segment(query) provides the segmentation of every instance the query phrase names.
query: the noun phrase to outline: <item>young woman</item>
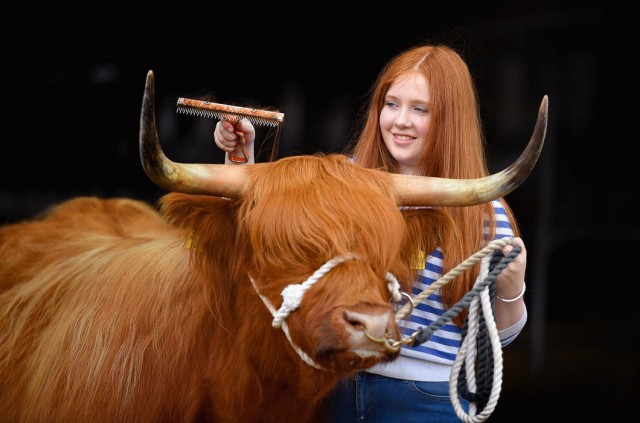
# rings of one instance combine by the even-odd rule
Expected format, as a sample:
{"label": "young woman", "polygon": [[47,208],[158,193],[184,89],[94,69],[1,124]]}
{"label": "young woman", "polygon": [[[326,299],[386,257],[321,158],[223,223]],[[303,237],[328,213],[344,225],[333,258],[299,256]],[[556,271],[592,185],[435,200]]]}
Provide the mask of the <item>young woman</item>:
{"label": "young woman", "polygon": [[[448,178],[476,178],[488,175],[484,151],[476,90],[467,65],[456,51],[446,46],[424,45],[411,48],[394,57],[382,70],[374,86],[358,139],[350,147],[350,154],[355,162],[365,167],[382,169],[396,173]],[[460,347],[463,319],[459,316],[435,332],[426,343],[416,347],[402,346],[400,358],[390,363],[380,364],[341,382],[327,402],[331,422],[444,422],[459,421],[449,396],[449,380],[453,364]],[[506,202],[502,199],[476,206],[443,208],[457,226],[456,236],[448,236],[444,244],[428,254],[418,267],[414,284],[415,295],[494,239],[518,235],[516,221]],[[525,287],[526,250],[521,239],[516,236],[513,243],[523,249],[496,279],[495,318],[503,348],[513,340],[525,326],[527,315],[523,295]],[[479,273],[478,264],[471,271],[465,272],[417,305],[410,316],[400,322],[408,337],[418,328],[428,326],[471,289]],[[222,121],[216,128],[213,138],[220,149],[229,152],[238,147],[232,125]],[[249,146],[256,134],[248,122],[243,121],[242,126]],[[510,245],[502,250],[506,256],[514,247]]]}

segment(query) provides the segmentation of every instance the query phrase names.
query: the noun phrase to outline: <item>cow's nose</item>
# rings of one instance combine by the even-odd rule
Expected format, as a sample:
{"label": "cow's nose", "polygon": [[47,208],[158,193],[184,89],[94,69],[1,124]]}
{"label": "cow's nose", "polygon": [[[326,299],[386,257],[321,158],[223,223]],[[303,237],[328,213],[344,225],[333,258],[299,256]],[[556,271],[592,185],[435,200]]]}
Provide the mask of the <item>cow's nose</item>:
{"label": "cow's nose", "polygon": [[375,338],[381,338],[387,335],[394,336],[396,333],[394,316],[387,308],[383,309],[378,308],[369,312],[362,312],[350,310],[344,310],[343,317],[348,324],[356,330],[364,332],[365,329],[369,335]]}

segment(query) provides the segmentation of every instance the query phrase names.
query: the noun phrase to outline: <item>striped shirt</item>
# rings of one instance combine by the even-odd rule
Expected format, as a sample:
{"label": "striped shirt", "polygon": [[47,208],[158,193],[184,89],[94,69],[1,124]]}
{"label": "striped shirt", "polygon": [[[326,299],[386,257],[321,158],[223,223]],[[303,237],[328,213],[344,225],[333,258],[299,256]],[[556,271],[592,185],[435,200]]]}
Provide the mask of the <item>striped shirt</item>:
{"label": "striped shirt", "polygon": [[[427,342],[414,347],[403,346],[399,358],[393,362],[380,364],[369,369],[370,372],[392,377],[427,381],[448,380],[451,366],[454,362],[461,344],[461,328],[450,322],[433,333]],[[442,315],[447,310],[442,302],[441,291],[438,290],[416,305],[411,315],[399,322],[403,337],[408,337],[417,330],[428,326]],[[438,247],[426,257],[425,268],[418,273],[414,281],[412,295],[416,296],[443,276],[443,251]],[[493,200],[492,204],[494,208],[496,219],[496,239],[514,236],[513,230],[505,210],[499,200]],[[525,313],[519,322],[511,327],[499,332],[501,344],[504,347],[517,337],[526,324],[526,308]],[[484,231],[488,234],[488,221]],[[423,367],[428,361],[432,366]]]}

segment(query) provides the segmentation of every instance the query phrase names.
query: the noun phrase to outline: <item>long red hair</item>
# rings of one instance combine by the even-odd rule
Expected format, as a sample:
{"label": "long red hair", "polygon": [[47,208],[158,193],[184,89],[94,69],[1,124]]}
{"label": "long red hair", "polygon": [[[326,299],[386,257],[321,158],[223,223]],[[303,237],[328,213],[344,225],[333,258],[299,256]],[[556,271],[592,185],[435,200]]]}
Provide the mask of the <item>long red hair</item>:
{"label": "long red hair", "polygon": [[[360,135],[350,149],[355,161],[364,167],[381,169],[397,173],[398,165],[385,146],[379,126],[379,117],[384,104],[386,93],[394,82],[413,73],[422,75],[430,84],[430,111],[431,119],[426,146],[418,162],[419,174],[427,176],[449,178],[476,178],[488,175],[476,88],[468,67],[460,55],[450,47],[439,45],[421,45],[398,54],[381,71],[370,94],[370,100],[360,125]],[[442,209],[452,218],[456,229],[449,233],[442,247],[444,254],[444,272],[448,271],[481,248],[486,243],[483,228],[488,219],[490,240],[495,236],[495,225],[494,212],[490,203],[467,207],[450,207]],[[442,288],[443,300],[447,306],[453,305],[471,288],[479,272],[479,264]],[[516,235],[518,231],[516,221],[508,205],[502,201]],[[464,319],[461,315],[455,322],[460,325]]]}

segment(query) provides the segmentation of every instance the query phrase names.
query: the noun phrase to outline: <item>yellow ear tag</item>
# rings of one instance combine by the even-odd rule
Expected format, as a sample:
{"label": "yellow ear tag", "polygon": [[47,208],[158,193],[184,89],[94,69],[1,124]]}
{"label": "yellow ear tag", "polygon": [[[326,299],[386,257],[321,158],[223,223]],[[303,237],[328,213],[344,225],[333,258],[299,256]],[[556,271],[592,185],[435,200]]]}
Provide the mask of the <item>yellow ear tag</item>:
{"label": "yellow ear tag", "polygon": [[193,231],[190,231],[190,232],[187,239],[185,247],[190,250],[193,249],[194,251],[197,250],[196,247],[197,235],[194,234]]}
{"label": "yellow ear tag", "polygon": [[425,252],[422,250],[417,250],[414,254],[412,260],[412,269],[417,270],[423,270],[425,267]]}

